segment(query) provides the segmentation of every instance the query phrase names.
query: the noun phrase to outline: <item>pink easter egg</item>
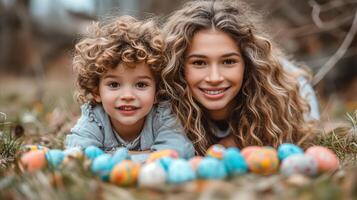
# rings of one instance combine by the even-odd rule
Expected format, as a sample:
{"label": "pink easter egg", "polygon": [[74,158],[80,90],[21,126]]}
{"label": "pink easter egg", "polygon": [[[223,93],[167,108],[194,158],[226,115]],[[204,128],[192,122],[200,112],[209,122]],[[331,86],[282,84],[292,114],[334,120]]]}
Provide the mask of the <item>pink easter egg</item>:
{"label": "pink easter egg", "polygon": [[221,159],[223,158],[224,153],[226,149],[223,145],[217,144],[215,144],[208,148],[207,153],[206,151],[206,155],[214,158]]}
{"label": "pink easter egg", "polygon": [[33,171],[41,169],[45,167],[47,163],[44,150],[33,150],[23,154],[20,159],[21,166],[22,164],[23,168],[29,172],[33,172]]}
{"label": "pink easter egg", "polygon": [[196,170],[201,162],[203,158],[202,156],[194,156],[196,157],[192,157],[189,161],[189,163],[194,171],[196,171]]}
{"label": "pink easter egg", "polygon": [[311,146],[313,147],[309,147],[305,152],[305,154],[310,156],[314,158],[317,162],[318,164],[318,168],[320,172],[333,171],[338,169],[339,167],[339,160],[335,153],[329,149],[325,147],[321,146]]}
{"label": "pink easter egg", "polygon": [[243,148],[240,153],[242,154],[242,155],[245,159],[246,161],[247,159],[251,153],[262,148],[263,147],[257,146],[248,146],[244,148]]}

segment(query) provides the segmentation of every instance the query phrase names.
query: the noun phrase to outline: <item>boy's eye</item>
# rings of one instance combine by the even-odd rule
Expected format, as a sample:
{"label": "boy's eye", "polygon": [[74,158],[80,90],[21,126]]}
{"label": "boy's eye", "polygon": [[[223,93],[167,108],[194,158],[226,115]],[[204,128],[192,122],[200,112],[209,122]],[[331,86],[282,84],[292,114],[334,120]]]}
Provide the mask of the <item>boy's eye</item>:
{"label": "boy's eye", "polygon": [[237,63],[237,61],[233,59],[227,59],[223,61],[223,64],[230,65]]}
{"label": "boy's eye", "polygon": [[142,89],[146,88],[146,87],[150,85],[145,82],[138,82],[136,85],[137,88]]}
{"label": "boy's eye", "polygon": [[108,86],[111,88],[117,88],[121,85],[117,82],[111,82],[107,84],[109,85]]}

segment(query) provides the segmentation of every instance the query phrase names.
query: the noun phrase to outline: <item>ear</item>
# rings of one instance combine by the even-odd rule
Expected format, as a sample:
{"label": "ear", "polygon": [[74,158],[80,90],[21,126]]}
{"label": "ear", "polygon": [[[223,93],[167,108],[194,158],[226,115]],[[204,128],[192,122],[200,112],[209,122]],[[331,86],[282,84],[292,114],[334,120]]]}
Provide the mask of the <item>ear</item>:
{"label": "ear", "polygon": [[93,92],[92,95],[94,99],[97,103],[101,103],[101,96],[95,92]]}

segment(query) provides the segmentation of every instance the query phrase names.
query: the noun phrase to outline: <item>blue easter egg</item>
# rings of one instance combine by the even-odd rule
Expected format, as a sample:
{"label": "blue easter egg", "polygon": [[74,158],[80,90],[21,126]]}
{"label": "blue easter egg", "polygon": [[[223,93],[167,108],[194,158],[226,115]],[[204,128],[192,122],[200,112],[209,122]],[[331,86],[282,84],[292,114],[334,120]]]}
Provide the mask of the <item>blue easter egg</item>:
{"label": "blue easter egg", "polygon": [[111,160],[113,165],[115,165],[121,162],[122,161],[130,158],[128,150],[125,148],[121,147],[116,150],[112,156]]}
{"label": "blue easter egg", "polygon": [[196,178],[193,170],[191,167],[191,166],[186,160],[182,159],[174,159],[169,167],[168,174],[168,181],[169,183],[178,184],[194,180]]}
{"label": "blue easter egg", "polygon": [[203,158],[199,165],[197,169],[197,173],[200,178],[209,179],[222,179],[226,177],[227,176],[227,172],[223,163],[223,162],[215,158],[208,157],[204,157],[206,158]]}
{"label": "blue easter egg", "polygon": [[65,156],[64,152],[62,150],[56,149],[52,149],[54,150],[50,150],[46,152],[46,159],[48,163],[51,167],[58,168],[59,166],[62,162]]}
{"label": "blue easter egg", "polygon": [[289,143],[283,143],[285,144],[281,144],[278,148],[278,156],[281,161],[290,156],[296,154],[304,154],[303,150],[299,147],[293,144]]}
{"label": "blue easter egg", "polygon": [[244,158],[240,153],[239,149],[234,147],[231,147],[227,149],[224,155],[222,160],[225,167],[229,175],[233,175],[233,176],[237,175],[241,175],[247,172],[248,170],[248,166]]}
{"label": "blue easter egg", "polygon": [[104,153],[105,152],[98,147],[94,146],[90,146],[86,148],[85,148],[84,152],[86,157],[91,160],[92,160],[101,155],[104,154]]}
{"label": "blue easter egg", "polygon": [[161,158],[157,161],[163,168],[167,173],[168,171],[170,166],[174,160],[173,158],[169,157],[165,157]]}
{"label": "blue easter egg", "polygon": [[111,161],[111,155],[107,154],[103,154],[96,157],[91,164],[91,170],[97,175],[104,181],[109,181],[110,172],[114,166]]}

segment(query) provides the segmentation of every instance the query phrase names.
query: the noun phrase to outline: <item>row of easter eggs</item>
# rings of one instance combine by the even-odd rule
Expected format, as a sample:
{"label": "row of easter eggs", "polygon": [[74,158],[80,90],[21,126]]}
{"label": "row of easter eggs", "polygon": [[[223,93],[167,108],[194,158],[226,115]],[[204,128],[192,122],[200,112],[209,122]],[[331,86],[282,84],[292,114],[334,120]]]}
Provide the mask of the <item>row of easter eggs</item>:
{"label": "row of easter eggs", "polygon": [[155,152],[150,155],[145,163],[141,164],[131,161],[128,151],[124,148],[120,148],[113,154],[107,154],[97,147],[92,146],[85,149],[84,152],[77,148],[64,150],[65,151],[57,150],[39,149],[33,148],[21,157],[21,163],[29,171],[43,168],[48,163],[49,166],[56,168],[70,158],[85,158],[91,160],[91,171],[98,175],[102,180],[111,182],[118,185],[132,185],[138,182],[139,186],[155,186],[167,183],[179,184],[197,179],[222,179],[229,176],[241,175],[249,171],[258,174],[267,175],[275,173],[280,169],[281,173],[288,176],[297,173],[313,176],[321,172],[332,170],[336,170],[339,166],[339,161],[335,154],[330,150],[324,147],[318,146],[314,146],[307,149],[305,153],[302,149],[295,145],[291,144],[281,144],[277,151],[270,147],[266,147],[250,146],[240,150],[236,148],[226,148],[220,145],[214,145],[209,148],[205,157],[196,156],[188,160],[180,159],[175,151],[171,150],[164,150]]}

